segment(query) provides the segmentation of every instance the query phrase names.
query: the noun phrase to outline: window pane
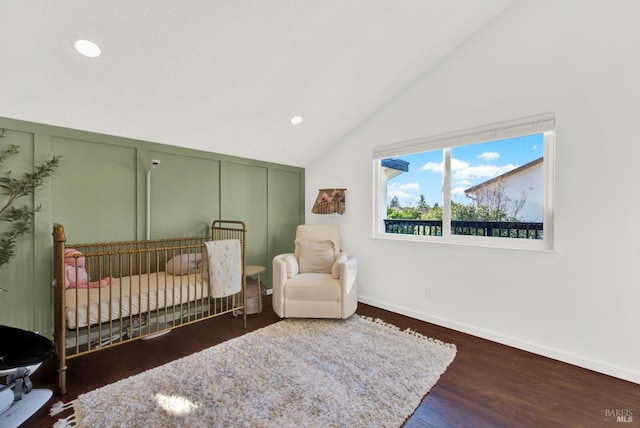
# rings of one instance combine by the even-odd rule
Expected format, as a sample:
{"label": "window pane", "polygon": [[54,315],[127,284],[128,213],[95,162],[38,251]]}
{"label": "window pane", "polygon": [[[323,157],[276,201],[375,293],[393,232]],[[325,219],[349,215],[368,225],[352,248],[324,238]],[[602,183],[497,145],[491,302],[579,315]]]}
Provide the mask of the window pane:
{"label": "window pane", "polygon": [[385,159],[381,161],[383,182],[381,188],[385,191],[386,211],[385,232],[437,236],[442,236],[443,182],[443,150],[431,151]]}
{"label": "window pane", "polygon": [[373,148],[375,191],[374,237],[448,244],[543,251],[553,250],[553,226],[555,167],[555,116],[549,113],[459,131],[384,145]]}
{"label": "window pane", "polygon": [[451,233],[457,235],[467,235],[516,238],[543,239],[544,204],[544,133],[520,137],[451,148]]}

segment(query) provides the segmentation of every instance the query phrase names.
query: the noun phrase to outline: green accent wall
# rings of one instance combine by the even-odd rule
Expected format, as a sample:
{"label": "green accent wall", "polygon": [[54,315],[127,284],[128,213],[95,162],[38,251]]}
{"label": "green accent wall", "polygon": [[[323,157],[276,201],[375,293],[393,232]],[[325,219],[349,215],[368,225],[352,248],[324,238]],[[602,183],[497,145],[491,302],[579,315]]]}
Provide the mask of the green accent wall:
{"label": "green accent wall", "polygon": [[[260,230],[267,230],[267,207],[269,202],[267,196],[268,183],[267,181],[268,169],[261,165],[250,165],[233,162],[227,162],[222,166],[221,181],[221,218],[242,220],[246,223],[248,231],[253,229]],[[268,250],[267,246],[268,238],[267,234],[256,234],[252,235],[248,233],[247,240],[247,264],[267,266]]]}
{"label": "green accent wall", "polygon": [[[51,337],[53,330],[52,262],[52,228],[54,223],[63,224],[68,243],[145,239],[146,235],[147,176],[151,182],[150,238],[206,234],[214,219],[241,220],[247,223],[247,264],[266,266],[267,270],[260,278],[271,287],[271,260],[276,254],[293,251],[296,225],[304,223],[304,188],[305,170],[301,168],[136,140],[10,119],[0,118],[0,128],[4,128],[6,137],[0,140],[0,149],[12,143],[20,146],[20,153],[3,166],[0,174],[10,170],[16,176],[33,171],[34,167],[56,155],[62,155],[60,167],[33,198],[21,198],[18,205],[41,206],[41,211],[34,216],[33,232],[19,239],[17,256],[0,269],[0,287],[10,291],[0,293],[0,324],[27,329]],[[162,163],[148,174],[148,167],[153,158]]]}

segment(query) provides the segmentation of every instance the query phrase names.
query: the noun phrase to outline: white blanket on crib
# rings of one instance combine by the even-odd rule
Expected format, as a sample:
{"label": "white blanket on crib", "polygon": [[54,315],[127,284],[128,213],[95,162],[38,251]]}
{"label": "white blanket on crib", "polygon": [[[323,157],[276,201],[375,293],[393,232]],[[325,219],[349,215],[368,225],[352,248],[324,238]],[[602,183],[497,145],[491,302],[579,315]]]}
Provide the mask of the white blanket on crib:
{"label": "white blanket on crib", "polygon": [[242,289],[242,257],[240,240],[234,239],[229,240],[218,240],[205,242],[204,246],[206,263],[204,263],[205,269],[204,278],[209,280],[210,296],[214,298],[226,297],[240,292]]}

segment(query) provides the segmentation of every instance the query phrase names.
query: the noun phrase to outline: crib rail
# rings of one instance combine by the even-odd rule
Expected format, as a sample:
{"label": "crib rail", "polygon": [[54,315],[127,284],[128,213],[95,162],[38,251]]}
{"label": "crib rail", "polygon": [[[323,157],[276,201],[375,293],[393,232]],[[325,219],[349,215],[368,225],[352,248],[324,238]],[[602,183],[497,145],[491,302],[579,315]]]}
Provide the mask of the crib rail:
{"label": "crib rail", "polygon": [[[54,335],[55,351],[58,362],[58,392],[63,395],[66,391],[66,360],[135,340],[155,336],[176,328],[225,314],[242,314],[244,328],[246,328],[246,226],[242,221],[216,220],[211,226],[211,235],[136,241],[74,244],[67,244],[63,225],[57,224],[53,228],[54,254]],[[202,267],[204,245],[208,240],[237,239],[241,244],[242,287],[240,293],[220,298],[210,298],[210,289]]]}

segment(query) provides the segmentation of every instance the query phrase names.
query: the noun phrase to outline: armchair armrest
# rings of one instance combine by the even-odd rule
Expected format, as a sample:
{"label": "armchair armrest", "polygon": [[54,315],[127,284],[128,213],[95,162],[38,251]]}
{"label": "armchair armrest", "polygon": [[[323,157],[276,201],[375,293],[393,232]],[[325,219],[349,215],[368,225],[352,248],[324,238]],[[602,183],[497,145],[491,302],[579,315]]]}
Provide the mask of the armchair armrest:
{"label": "armchair armrest", "polygon": [[286,253],[275,256],[273,261],[275,266],[277,262],[282,270],[283,267],[283,273],[286,275],[285,278],[291,278],[295,276],[299,273],[299,265],[298,261],[293,253]]}
{"label": "armchair armrest", "polygon": [[284,314],[284,298],[283,289],[287,279],[292,277],[298,274],[299,270],[298,262],[293,253],[286,253],[275,256],[272,264],[273,268],[272,271],[272,288],[273,292],[272,301],[272,305],[275,312],[282,318]]}
{"label": "armchair armrest", "polygon": [[349,293],[355,284],[357,275],[357,258],[349,258],[347,261],[339,264],[340,270],[340,282],[343,288],[343,293]]}
{"label": "armchair armrest", "polygon": [[357,258],[349,258],[346,262],[340,263],[340,279],[342,302],[342,318],[346,318],[355,312],[357,308]]}

